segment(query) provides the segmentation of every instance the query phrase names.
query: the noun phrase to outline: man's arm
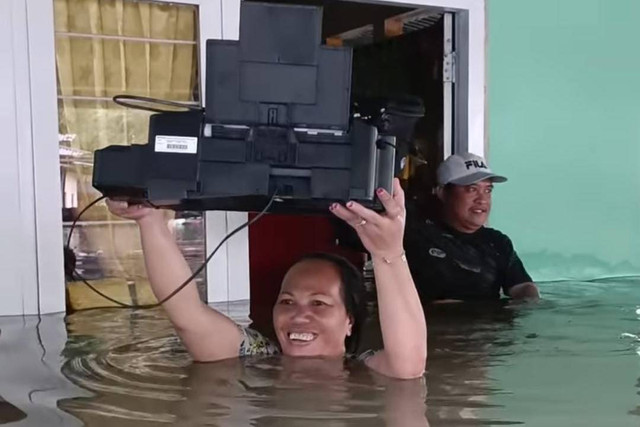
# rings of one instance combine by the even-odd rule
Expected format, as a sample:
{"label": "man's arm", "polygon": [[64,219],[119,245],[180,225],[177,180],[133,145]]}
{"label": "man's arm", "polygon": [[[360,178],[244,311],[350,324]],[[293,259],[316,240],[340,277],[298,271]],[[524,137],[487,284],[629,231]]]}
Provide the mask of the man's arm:
{"label": "man's arm", "polygon": [[540,294],[538,288],[534,282],[525,282],[512,286],[507,292],[509,297],[516,300],[537,300],[540,298]]}
{"label": "man's arm", "polygon": [[538,288],[526,270],[521,260],[515,250],[511,241],[506,235],[502,235],[505,241],[507,247],[506,251],[508,258],[503,286],[503,290],[506,295],[515,300],[537,300],[541,297]]}

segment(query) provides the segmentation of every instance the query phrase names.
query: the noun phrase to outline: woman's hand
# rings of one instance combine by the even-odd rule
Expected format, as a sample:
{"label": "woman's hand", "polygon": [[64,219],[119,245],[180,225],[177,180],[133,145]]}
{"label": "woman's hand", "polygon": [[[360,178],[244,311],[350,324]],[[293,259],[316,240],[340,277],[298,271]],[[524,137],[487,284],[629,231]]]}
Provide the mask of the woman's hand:
{"label": "woman's hand", "polygon": [[136,221],[139,224],[152,220],[161,221],[163,220],[163,213],[161,210],[152,208],[142,205],[130,205],[125,201],[118,201],[107,199],[106,203],[111,213],[120,217]]}
{"label": "woman's hand", "polygon": [[[378,306],[378,314],[384,348],[365,360],[365,364],[376,372],[395,378],[416,378],[422,376],[425,368],[427,348],[426,321],[417,291],[407,264],[403,258],[403,239],[405,218],[404,195],[398,179],[393,180],[393,196],[383,190],[377,190],[377,194],[385,209],[385,213],[379,214],[351,201],[344,206],[333,204],[330,209],[334,214],[348,223],[355,229],[364,246],[372,255]],[[381,259],[387,262],[375,262]]]}
{"label": "woman's hand", "polygon": [[390,259],[400,257],[403,253],[403,237],[406,212],[405,207],[404,193],[397,178],[393,182],[393,196],[381,188],[375,192],[386,210],[381,215],[355,202],[351,201],[344,206],[337,203],[332,204],[330,208],[332,213],[346,222],[354,228],[363,244],[373,258],[385,258]]}

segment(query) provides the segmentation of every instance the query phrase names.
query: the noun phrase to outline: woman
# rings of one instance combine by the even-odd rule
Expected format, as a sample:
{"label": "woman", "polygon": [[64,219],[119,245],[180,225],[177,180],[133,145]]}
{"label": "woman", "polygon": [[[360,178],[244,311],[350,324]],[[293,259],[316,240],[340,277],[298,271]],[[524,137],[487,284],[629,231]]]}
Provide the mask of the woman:
{"label": "woman", "polygon": [[[254,331],[241,328],[229,318],[213,309],[201,301],[194,283],[190,284],[163,305],[168,316],[189,353],[197,361],[213,361],[254,354],[269,354],[280,352],[287,356],[344,357],[346,352],[345,341],[355,332],[357,318],[346,282],[349,271],[331,256],[312,256],[303,259],[292,266],[285,276],[273,313],[273,323],[279,346],[274,345]],[[384,349],[361,358],[369,368],[384,375],[397,378],[415,378],[423,375],[426,358],[426,325],[422,308],[404,256],[403,239],[405,216],[403,191],[397,179],[393,183],[393,196],[383,189],[376,190],[386,213],[379,214],[355,202],[349,202],[345,205],[333,204],[330,211],[353,227],[373,260]],[[162,212],[141,206],[128,206],[123,202],[108,201],[108,206],[114,214],[136,221],[139,225],[146,267],[152,289],[159,300],[171,293],[177,285],[190,276],[191,272],[164,220]]]}

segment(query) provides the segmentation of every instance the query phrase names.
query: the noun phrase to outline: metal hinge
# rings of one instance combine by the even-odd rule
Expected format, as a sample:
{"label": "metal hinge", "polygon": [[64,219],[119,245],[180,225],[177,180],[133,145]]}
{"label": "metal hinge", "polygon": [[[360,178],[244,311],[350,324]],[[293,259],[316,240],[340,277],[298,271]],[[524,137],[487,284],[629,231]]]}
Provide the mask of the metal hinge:
{"label": "metal hinge", "polygon": [[443,60],[443,82],[455,82],[456,60],[456,52],[450,52],[452,53],[445,54]]}

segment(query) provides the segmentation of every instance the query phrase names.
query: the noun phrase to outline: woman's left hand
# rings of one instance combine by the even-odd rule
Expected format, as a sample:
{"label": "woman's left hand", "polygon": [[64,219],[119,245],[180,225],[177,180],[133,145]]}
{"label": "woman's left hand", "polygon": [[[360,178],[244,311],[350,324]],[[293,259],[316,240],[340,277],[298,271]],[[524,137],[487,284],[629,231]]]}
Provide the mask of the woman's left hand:
{"label": "woman's left hand", "polygon": [[393,184],[393,196],[381,188],[375,192],[385,209],[383,213],[379,214],[353,201],[348,202],[345,206],[335,203],[330,206],[330,211],[353,227],[365,247],[370,253],[373,258],[385,258],[390,259],[403,255],[403,243],[404,227],[406,216],[404,194],[398,179],[394,177]]}

